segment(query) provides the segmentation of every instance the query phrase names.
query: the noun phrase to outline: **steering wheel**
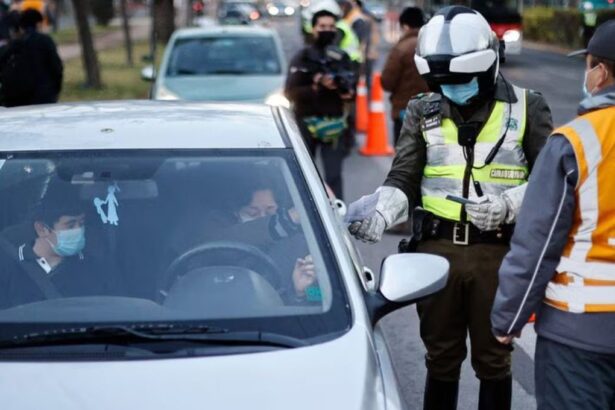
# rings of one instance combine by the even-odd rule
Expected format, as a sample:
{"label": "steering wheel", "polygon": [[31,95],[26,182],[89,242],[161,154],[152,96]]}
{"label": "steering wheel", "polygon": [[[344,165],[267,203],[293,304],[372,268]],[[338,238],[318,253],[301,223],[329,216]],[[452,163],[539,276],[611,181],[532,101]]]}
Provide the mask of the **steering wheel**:
{"label": "steering wheel", "polygon": [[225,259],[231,262],[230,265],[235,266],[240,258],[237,254],[239,253],[256,261],[256,268],[252,268],[253,264],[247,267],[265,278],[271,285],[275,289],[279,289],[281,281],[281,274],[276,263],[272,258],[257,247],[240,242],[234,241],[215,241],[195,246],[183,253],[173,260],[163,275],[163,290],[168,291],[177,279],[182,276],[190,270],[189,262],[205,255],[231,251],[234,254],[231,260],[228,256],[218,257],[214,257],[212,262],[208,263],[204,263],[199,267],[210,265],[217,265],[221,259]]}

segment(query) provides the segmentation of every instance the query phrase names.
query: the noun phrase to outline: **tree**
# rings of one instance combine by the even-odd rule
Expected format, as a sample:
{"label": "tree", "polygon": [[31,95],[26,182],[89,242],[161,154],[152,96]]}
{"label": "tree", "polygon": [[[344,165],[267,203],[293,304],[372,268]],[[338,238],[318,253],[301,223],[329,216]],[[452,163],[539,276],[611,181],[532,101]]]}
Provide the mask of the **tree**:
{"label": "tree", "polygon": [[166,43],[170,38],[175,28],[175,13],[173,0],[154,0],[154,29],[157,40]]}
{"label": "tree", "polygon": [[72,0],[74,11],[76,25],[77,25],[82,54],[82,60],[86,78],[85,87],[100,88],[102,84],[101,82],[100,69],[96,52],[88,20],[89,10],[88,0]]}
{"label": "tree", "polygon": [[122,20],[122,24],[124,35],[126,54],[126,61],[128,66],[133,66],[133,49],[131,36],[130,29],[129,18],[127,8],[127,0],[120,0],[120,7]]}

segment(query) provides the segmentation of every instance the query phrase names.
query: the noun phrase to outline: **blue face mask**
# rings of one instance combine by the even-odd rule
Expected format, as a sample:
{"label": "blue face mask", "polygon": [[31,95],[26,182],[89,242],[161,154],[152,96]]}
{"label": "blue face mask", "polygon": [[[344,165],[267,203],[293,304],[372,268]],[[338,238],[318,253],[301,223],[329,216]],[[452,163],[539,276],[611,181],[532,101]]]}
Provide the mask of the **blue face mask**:
{"label": "blue face mask", "polygon": [[83,227],[66,230],[54,231],[56,235],[57,241],[56,245],[50,242],[52,249],[57,255],[64,257],[74,256],[82,251],[85,246],[85,228]]}
{"label": "blue face mask", "polygon": [[479,92],[479,88],[478,81],[475,76],[470,82],[464,84],[446,85],[441,85],[442,94],[448,99],[452,102],[457,105],[463,106],[468,104],[470,99],[476,96]]}

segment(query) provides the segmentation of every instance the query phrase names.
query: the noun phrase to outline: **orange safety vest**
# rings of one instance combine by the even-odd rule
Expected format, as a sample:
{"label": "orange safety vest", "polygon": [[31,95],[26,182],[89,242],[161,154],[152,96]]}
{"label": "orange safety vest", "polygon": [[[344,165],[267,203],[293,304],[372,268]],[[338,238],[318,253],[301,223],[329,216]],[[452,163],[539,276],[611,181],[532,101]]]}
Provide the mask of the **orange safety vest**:
{"label": "orange safety vest", "polygon": [[568,236],[568,241],[553,278],[547,287],[545,303],[559,309],[576,313],[597,312],[615,312],[615,106],[590,112],[553,132],[562,135],[571,143],[576,157],[578,172],[578,182],[575,190],[576,204],[573,224]]}

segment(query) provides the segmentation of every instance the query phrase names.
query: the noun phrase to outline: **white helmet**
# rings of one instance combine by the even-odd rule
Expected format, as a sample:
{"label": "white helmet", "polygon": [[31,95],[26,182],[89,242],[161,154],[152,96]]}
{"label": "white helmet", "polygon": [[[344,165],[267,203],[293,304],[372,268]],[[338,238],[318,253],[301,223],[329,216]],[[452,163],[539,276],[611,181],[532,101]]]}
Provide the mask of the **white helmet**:
{"label": "white helmet", "polygon": [[325,10],[330,12],[339,18],[342,16],[342,11],[338,3],[334,0],[316,0],[308,7],[302,12],[302,16],[304,20],[311,23],[312,17],[315,13],[320,11]]}
{"label": "white helmet", "polygon": [[421,30],[419,35],[415,58],[416,65],[418,70],[433,91],[438,91],[442,84],[459,84],[466,83],[477,77],[481,94],[493,89],[499,70],[499,41],[486,20],[481,14],[470,8],[462,6],[450,6],[439,10]]}

